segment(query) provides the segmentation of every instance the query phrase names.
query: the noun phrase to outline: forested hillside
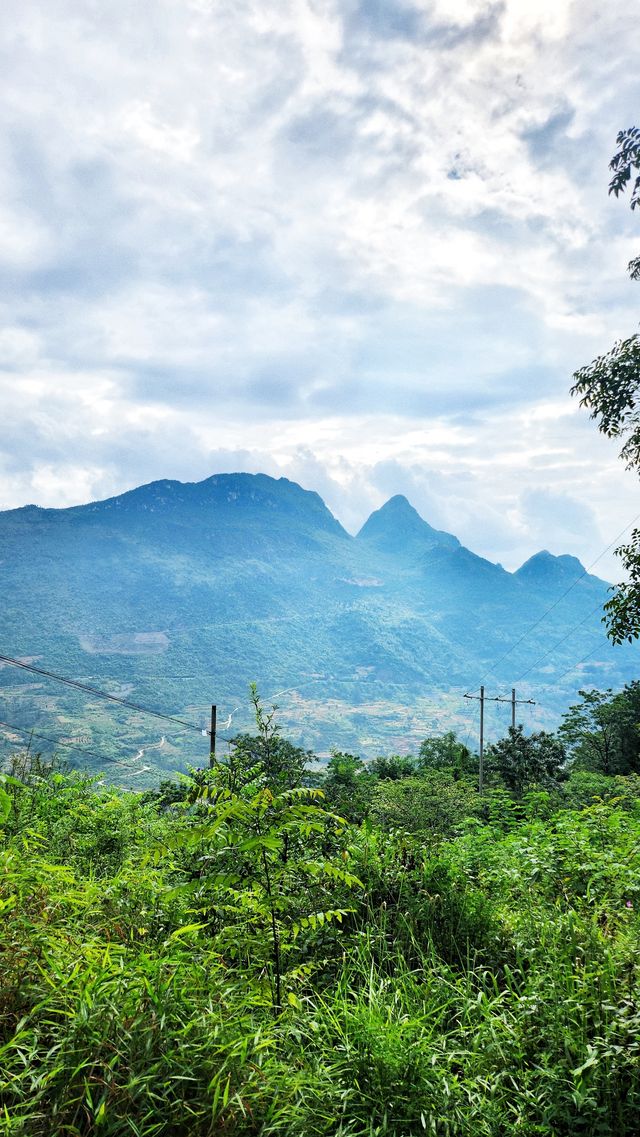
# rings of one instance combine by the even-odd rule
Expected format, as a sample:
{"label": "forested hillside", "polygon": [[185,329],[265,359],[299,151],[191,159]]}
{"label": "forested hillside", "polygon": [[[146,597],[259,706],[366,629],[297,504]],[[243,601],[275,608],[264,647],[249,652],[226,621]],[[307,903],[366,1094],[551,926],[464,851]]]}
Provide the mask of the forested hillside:
{"label": "forested hillside", "polygon": [[[165,772],[200,763],[203,751],[198,728],[207,727],[212,702],[228,735],[251,727],[246,713],[248,684],[255,680],[265,696],[275,696],[292,740],[326,754],[332,745],[366,754],[415,748],[428,731],[471,728],[470,708],[462,696],[484,680],[495,694],[518,683],[520,695],[536,700],[534,726],[554,726],[579,686],[618,687],[636,676],[638,646],[611,647],[600,624],[608,586],[570,556],[539,552],[514,574],[475,555],[450,534],[432,528],[403,497],[394,497],[372,515],[356,537],[349,536],[316,495],[289,481],[258,475],[218,475],[200,483],[157,482],[106,501],[58,511],[29,507],[0,513],[1,573],[4,599],[0,622],[3,653],[190,722],[195,732],[145,718],[16,668],[0,666],[1,719],[18,729],[8,739],[17,744],[33,729],[38,746],[50,749],[47,739],[64,740],[71,761],[99,770],[108,761],[112,776],[152,785]],[[487,705],[487,725],[493,740],[507,729],[499,704]]]}

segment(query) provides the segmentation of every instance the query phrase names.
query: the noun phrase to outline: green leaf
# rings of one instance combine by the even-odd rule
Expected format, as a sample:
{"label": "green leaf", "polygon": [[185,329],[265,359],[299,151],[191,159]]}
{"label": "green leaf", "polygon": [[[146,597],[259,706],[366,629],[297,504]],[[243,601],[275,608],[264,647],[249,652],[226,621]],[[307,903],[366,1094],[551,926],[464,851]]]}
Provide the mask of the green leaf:
{"label": "green leaf", "polygon": [[598,1063],[598,1052],[592,1047],[588,1047],[589,1053],[587,1059],[578,1067],[572,1071],[572,1075],[577,1078],[582,1076],[585,1071]]}
{"label": "green leaf", "polygon": [[0,785],[0,823],[5,821],[8,817],[12,807],[11,798]]}
{"label": "green leaf", "polygon": [[171,934],[167,942],[173,942],[179,939],[193,935],[203,929],[206,925],[202,923],[194,923],[182,926]]}

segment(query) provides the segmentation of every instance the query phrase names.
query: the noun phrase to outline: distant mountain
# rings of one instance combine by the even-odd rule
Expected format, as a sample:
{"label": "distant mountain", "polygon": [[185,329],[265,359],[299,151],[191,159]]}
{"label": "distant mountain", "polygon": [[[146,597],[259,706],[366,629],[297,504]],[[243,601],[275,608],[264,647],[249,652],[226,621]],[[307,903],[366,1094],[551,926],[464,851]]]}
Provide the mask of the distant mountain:
{"label": "distant mountain", "polygon": [[199,483],[181,483],[177,481],[159,481],[140,487],[116,497],[67,510],[46,512],[82,516],[89,513],[103,515],[110,513],[146,514],[153,513],[166,517],[173,516],[184,520],[209,514],[218,521],[223,517],[254,525],[273,524],[277,522],[293,523],[296,529],[307,527],[347,536],[342,527],[329,511],[317,493],[306,490],[285,478],[275,480],[268,476],[239,473],[213,476]]}
{"label": "distant mountain", "polygon": [[448,533],[434,529],[423,519],[403,495],[395,495],[369,517],[357,535],[358,540],[362,540],[379,549],[401,555],[419,555],[428,549],[439,547],[454,549],[460,547],[460,542],[456,537]]}
{"label": "distant mountain", "polygon": [[[583,565],[577,558],[569,555],[554,556],[545,549],[532,556],[517,570],[515,575],[521,580],[529,584],[542,587],[563,583],[568,586],[578,579],[587,575]],[[594,582],[599,578],[591,577]]]}
{"label": "distant mountain", "polygon": [[[275,695],[286,735],[324,752],[333,745],[365,754],[414,748],[425,734],[451,727],[474,733],[464,692],[483,681],[496,692],[523,680],[522,693],[536,700],[538,723],[551,726],[582,685],[617,686],[637,676],[637,647],[611,648],[602,633],[599,610],[607,594],[607,583],[585,573],[576,558],[540,552],[513,574],[464,548],[454,535],[432,528],[401,495],[374,512],[355,538],[348,534],[317,495],[284,478],[226,473],[195,484],[161,480],[103,501],[57,511],[31,506],[0,513],[0,651],[7,656],[38,660],[38,665],[205,727],[214,701],[229,732],[249,728],[247,685],[255,679],[266,702]],[[72,740],[74,760],[99,766],[108,757],[121,778],[157,777],[160,771],[202,760],[206,744],[197,733],[170,728],[161,737],[153,720],[7,666],[0,669],[0,719],[44,737]]]}

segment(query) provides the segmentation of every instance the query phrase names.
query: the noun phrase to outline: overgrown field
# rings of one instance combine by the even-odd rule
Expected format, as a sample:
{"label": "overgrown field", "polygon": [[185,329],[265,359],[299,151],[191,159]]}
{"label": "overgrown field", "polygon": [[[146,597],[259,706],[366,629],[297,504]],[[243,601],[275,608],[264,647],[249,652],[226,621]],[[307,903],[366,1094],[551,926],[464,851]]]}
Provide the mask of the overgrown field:
{"label": "overgrown field", "polygon": [[416,833],[386,827],[383,803],[360,825],[342,822],[318,789],[267,787],[257,771],[224,765],[156,795],[126,793],[28,761],[19,762],[0,790],[0,1133],[9,1137],[271,1135],[291,1137],[411,1137],[423,1133],[449,1137],[637,1135],[640,1115],[639,1044],[640,779],[609,778],[606,799],[594,795],[593,778],[575,775],[558,795],[531,792],[518,799],[495,787],[480,805],[470,786],[451,781],[423,801],[423,823]]}

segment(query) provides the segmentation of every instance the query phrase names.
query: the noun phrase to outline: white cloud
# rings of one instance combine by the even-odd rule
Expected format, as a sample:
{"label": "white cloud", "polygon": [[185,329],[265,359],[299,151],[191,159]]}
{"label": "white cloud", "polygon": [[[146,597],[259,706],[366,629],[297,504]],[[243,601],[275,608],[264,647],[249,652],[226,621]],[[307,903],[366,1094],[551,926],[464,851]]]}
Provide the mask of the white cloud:
{"label": "white cloud", "polygon": [[628,4],[562,0],[387,0],[382,4],[286,0],[274,8],[249,0],[230,6],[207,0],[164,0],[150,9],[127,0],[81,7],[68,0],[25,0],[4,28],[0,59],[4,98],[0,104],[0,270],[3,286],[0,354],[8,373],[0,388],[4,506],[35,498],[52,505],[106,494],[155,477],[201,478],[226,461],[293,476],[326,494],[333,511],[354,529],[393,487],[478,550],[513,566],[543,540],[585,556],[630,516],[635,482],[566,394],[572,371],[636,326],[638,293],[624,273],[637,244],[637,220],[624,203],[606,200],[607,165],[617,130],[632,123],[638,107],[640,27]]}

